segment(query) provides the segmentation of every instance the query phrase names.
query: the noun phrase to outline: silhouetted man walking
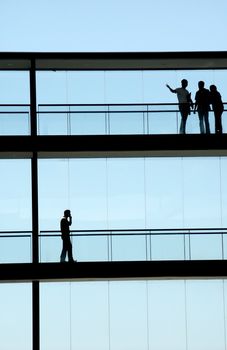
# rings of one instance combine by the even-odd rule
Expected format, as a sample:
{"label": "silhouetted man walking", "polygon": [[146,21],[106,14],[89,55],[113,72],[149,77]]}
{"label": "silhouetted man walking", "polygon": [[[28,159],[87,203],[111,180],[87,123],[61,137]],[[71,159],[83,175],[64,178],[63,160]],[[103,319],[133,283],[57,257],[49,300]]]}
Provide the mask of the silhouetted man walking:
{"label": "silhouetted man walking", "polygon": [[61,262],[65,262],[66,254],[68,254],[68,260],[69,262],[73,262],[74,261],[72,253],[72,244],[70,238],[70,227],[72,223],[72,218],[70,210],[65,210],[64,213],[64,215],[60,222],[61,236],[63,242],[63,246],[61,254],[60,259]]}
{"label": "silhouetted man walking", "polygon": [[168,84],[166,85],[169,90],[173,93],[176,93],[177,95],[178,100],[179,104],[179,109],[181,114],[181,118],[180,131],[179,129],[180,134],[185,134],[186,130],[186,124],[187,118],[190,113],[190,106],[193,106],[193,103],[191,99],[191,95],[186,88],[188,84],[188,81],[185,79],[184,78],[181,82],[181,87],[174,89],[171,88]]}

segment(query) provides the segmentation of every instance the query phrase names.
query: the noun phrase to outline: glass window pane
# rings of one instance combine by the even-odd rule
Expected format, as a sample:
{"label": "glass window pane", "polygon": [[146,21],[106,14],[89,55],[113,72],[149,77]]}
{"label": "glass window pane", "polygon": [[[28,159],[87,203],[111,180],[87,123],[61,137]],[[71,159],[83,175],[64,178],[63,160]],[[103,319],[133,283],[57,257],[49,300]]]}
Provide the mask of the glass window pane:
{"label": "glass window pane", "polygon": [[216,349],[225,349],[225,334],[226,330],[224,329],[225,323],[223,307],[223,281],[208,280],[210,281],[187,281],[187,304],[186,309],[188,340],[188,348],[194,350],[209,349],[207,350]]}
{"label": "glass window pane", "polygon": [[149,343],[151,349],[158,349],[162,350],[166,349],[171,350],[186,350],[186,336],[187,330],[186,330],[185,307],[185,292],[184,281],[148,281],[148,309]]}
{"label": "glass window pane", "polygon": [[0,190],[1,195],[0,200],[1,224],[0,241],[0,262],[15,262],[31,262],[31,232],[32,228],[31,207],[31,161],[26,159],[0,159],[0,173],[1,175]]}
{"label": "glass window pane", "polygon": [[182,228],[184,225],[184,219],[182,191],[182,167],[181,158],[149,158],[145,159],[145,163],[146,201],[146,220],[147,228]]}
{"label": "glass window pane", "polygon": [[32,350],[32,314],[31,285],[30,283],[22,284],[14,284],[12,283],[8,284],[0,283],[0,307],[1,311],[0,316],[0,326],[1,332],[0,345],[1,349],[14,350],[14,349],[21,350]]}
{"label": "glass window pane", "polygon": [[205,228],[220,227],[221,225],[221,211],[220,188],[220,166],[218,157],[211,158],[213,157],[196,157],[186,158],[183,159],[183,176],[184,180],[183,189],[184,213],[184,223],[185,227]]}
{"label": "glass window pane", "polygon": [[134,228],[144,228],[145,224],[145,213],[144,209],[145,205],[144,190],[144,160],[140,158],[127,158],[117,159],[108,159],[108,210],[109,226],[112,228],[118,229],[127,228],[127,229]]}

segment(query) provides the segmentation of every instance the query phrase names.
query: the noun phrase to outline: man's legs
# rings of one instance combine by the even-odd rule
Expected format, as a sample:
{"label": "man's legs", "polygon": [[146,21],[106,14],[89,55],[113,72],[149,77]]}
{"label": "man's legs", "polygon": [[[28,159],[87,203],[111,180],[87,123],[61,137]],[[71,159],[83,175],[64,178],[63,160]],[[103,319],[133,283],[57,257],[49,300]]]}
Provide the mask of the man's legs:
{"label": "man's legs", "polygon": [[204,116],[202,111],[198,111],[199,121],[200,129],[200,133],[203,134],[205,133],[204,124],[203,120],[203,116]]}
{"label": "man's legs", "polygon": [[222,113],[221,111],[214,111],[215,121],[215,133],[222,134],[222,123],[221,119]]}
{"label": "man's legs", "polygon": [[186,124],[187,118],[189,114],[189,110],[188,106],[183,105],[185,104],[181,104],[180,103],[179,108],[181,115],[181,121],[180,128],[179,130],[180,134],[185,134],[186,132]]}
{"label": "man's legs", "polygon": [[206,134],[210,134],[210,130],[209,119],[209,112],[207,111],[204,112],[204,117],[206,130]]}
{"label": "man's legs", "polygon": [[67,247],[65,239],[63,239],[63,245],[61,254],[60,258],[60,262],[65,262],[66,255]]}
{"label": "man's legs", "polygon": [[72,261],[70,262],[74,261],[72,253],[72,244],[70,240],[69,239],[68,252],[68,257],[69,261]]}
{"label": "man's legs", "polygon": [[186,132],[186,125],[187,117],[188,115],[184,113],[181,113],[181,119],[180,130],[180,134],[185,134]]}
{"label": "man's legs", "polygon": [[71,263],[72,262],[74,261],[72,251],[72,244],[70,238],[67,238],[66,245],[66,250],[68,254],[68,259]]}

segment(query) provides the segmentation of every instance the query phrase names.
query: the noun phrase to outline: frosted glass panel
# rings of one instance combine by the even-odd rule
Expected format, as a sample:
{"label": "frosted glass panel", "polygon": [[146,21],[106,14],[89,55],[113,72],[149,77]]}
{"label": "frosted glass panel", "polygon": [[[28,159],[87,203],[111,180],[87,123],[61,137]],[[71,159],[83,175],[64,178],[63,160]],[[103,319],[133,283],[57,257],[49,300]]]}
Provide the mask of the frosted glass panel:
{"label": "frosted glass panel", "polygon": [[49,283],[41,284],[41,350],[48,350],[49,348],[71,350],[81,349],[88,350],[104,350],[108,349],[119,350],[145,350],[150,349],[191,350],[212,349],[225,350],[226,344],[226,298],[227,294],[226,282],[222,280],[174,280],[154,281],[141,280],[136,281],[75,282],[71,283]]}
{"label": "frosted glass panel", "polygon": [[187,281],[187,315],[186,313],[187,320],[188,342],[188,348],[195,350],[208,349],[206,350],[219,349],[225,349],[225,331],[226,333],[225,325],[223,297],[223,281],[210,281]]}
{"label": "frosted glass panel", "polygon": [[116,350],[135,350],[139,349],[143,350],[147,350],[147,309],[146,288],[146,284],[143,282],[111,282],[110,287],[110,333],[111,349]]}
{"label": "frosted glass panel", "polygon": [[215,157],[203,158],[199,157],[189,158],[185,157],[183,161],[183,189],[184,211],[184,225],[187,227],[221,227],[221,212],[220,208],[221,204],[220,197],[220,167],[219,158]]}
{"label": "frosted glass panel", "polygon": [[179,228],[183,227],[183,217],[182,174],[182,162],[181,158],[145,158],[146,190],[146,213],[147,227],[150,228]]}
{"label": "frosted glass panel", "polygon": [[137,158],[127,158],[123,159],[108,159],[108,209],[109,224],[111,228],[121,228],[125,227],[129,228],[137,228],[144,227],[145,223],[145,214],[144,210],[145,206],[144,189],[144,160]]}
{"label": "frosted glass panel", "polygon": [[21,284],[14,284],[12,283],[8,284],[0,283],[0,307],[1,311],[0,316],[0,330],[1,328],[0,347],[1,349],[14,350],[14,349],[21,350],[32,350],[32,312],[31,307],[32,303],[31,298],[31,283]]}
{"label": "frosted glass panel", "polygon": [[156,349],[163,350],[167,349],[172,350],[186,350],[186,335],[187,331],[186,327],[185,310],[185,290],[184,281],[148,281],[148,315],[149,343],[151,349]]}

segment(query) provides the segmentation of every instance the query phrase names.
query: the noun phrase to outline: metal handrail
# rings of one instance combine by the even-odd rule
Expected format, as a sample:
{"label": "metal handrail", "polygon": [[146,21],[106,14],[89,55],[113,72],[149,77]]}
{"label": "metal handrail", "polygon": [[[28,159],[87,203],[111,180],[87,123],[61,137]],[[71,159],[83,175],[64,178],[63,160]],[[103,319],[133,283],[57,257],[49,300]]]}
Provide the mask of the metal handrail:
{"label": "metal handrail", "polygon": [[[88,104],[38,104],[38,106],[71,106],[69,107],[74,106],[145,106],[149,105],[153,106],[160,105],[179,105],[179,103],[165,102],[158,102],[152,103],[148,102],[146,103],[110,103],[106,104],[102,103],[92,104],[94,103]],[[223,102],[223,104],[227,104],[227,102]]]}
{"label": "metal handrail", "polygon": [[[148,229],[91,229],[71,230],[70,233],[73,236],[113,236],[113,235],[126,236],[143,235],[141,236],[152,235],[167,235],[202,234],[206,235],[227,234],[227,228],[168,228],[170,229],[163,228],[157,229],[152,228]],[[0,231],[0,237],[5,237],[3,236],[10,237],[29,237],[32,235],[32,231],[28,230],[12,230],[8,231],[4,230],[5,231]],[[59,236],[62,232],[59,230],[40,230],[39,237],[52,236]]]}
{"label": "metal handrail", "polygon": [[[71,236],[111,236],[145,236],[158,235],[162,236],[167,235],[183,235],[187,234],[191,235],[202,234],[207,235],[227,234],[227,228],[216,228],[212,229],[204,228],[198,228],[182,229],[178,228],[176,229],[117,229],[87,230],[71,230],[70,232]],[[40,237],[57,237],[61,235],[60,230],[41,230],[39,236]]]}

